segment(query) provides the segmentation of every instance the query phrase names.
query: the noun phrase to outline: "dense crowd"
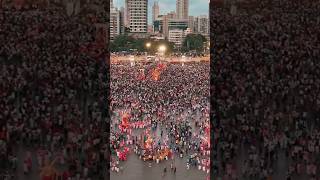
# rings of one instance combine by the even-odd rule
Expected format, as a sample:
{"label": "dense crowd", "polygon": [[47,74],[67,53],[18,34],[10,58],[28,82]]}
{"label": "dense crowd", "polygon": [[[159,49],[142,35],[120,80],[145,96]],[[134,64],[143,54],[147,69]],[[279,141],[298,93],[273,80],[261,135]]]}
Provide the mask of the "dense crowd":
{"label": "dense crowd", "polygon": [[[215,175],[233,179],[285,179],[302,178],[319,179],[320,120],[319,69],[319,2],[310,0],[302,1],[262,0],[249,6],[239,6],[235,15],[231,15],[228,9],[213,7],[210,15],[213,40],[212,59],[214,58],[212,95],[214,116],[212,128],[214,141],[213,168]],[[0,173],[18,174],[22,171],[26,177],[41,170],[41,178],[46,178],[54,172],[66,179],[77,176],[82,179],[103,176],[106,171],[107,146],[104,142],[103,135],[106,113],[105,90],[107,85],[103,55],[93,58],[80,51],[82,45],[95,42],[95,30],[93,25],[76,16],[67,17],[59,7],[45,10],[21,10],[6,9],[0,12],[0,67],[0,107],[2,112],[0,116]],[[157,80],[148,77],[155,65],[131,66],[127,65],[111,67],[112,108],[114,151],[118,150],[121,143],[118,131],[129,135],[125,146],[131,144],[135,152],[140,155],[145,149],[138,141],[149,135],[154,143],[148,144],[153,152],[169,147],[170,153],[190,157],[188,166],[208,158],[208,154],[201,145],[208,124],[209,94],[208,74],[209,68],[207,64],[187,64],[183,66],[169,63]],[[122,131],[117,128],[122,122],[122,116],[124,112],[129,114],[130,129]],[[141,73],[143,68],[147,79],[140,80],[136,77]],[[131,129],[150,129],[151,131],[139,131],[131,133]],[[194,153],[201,154],[195,162],[191,157]],[[152,131],[159,132],[160,135],[153,135]]]}
{"label": "dense crowd", "polygon": [[295,178],[316,180],[320,178],[319,174],[320,161],[319,156],[320,141],[319,124],[320,96],[319,91],[320,85],[319,54],[320,20],[319,15],[320,5],[319,1],[300,1],[262,0],[260,1],[251,1],[247,4],[239,4],[236,13],[232,16],[228,8],[214,6],[210,16],[213,46],[211,57],[215,60],[212,64],[213,76],[212,93],[213,113],[214,165],[214,172],[217,176],[232,179],[291,179]]}
{"label": "dense crowd", "polygon": [[106,126],[105,120],[107,115],[106,96],[107,82],[104,49],[95,52],[95,57],[81,50],[86,45],[95,43],[96,34],[94,24],[82,17],[78,16],[67,17],[63,7],[53,6],[45,9],[25,9],[19,10],[9,7],[4,7],[0,12],[0,64],[1,68],[0,77],[0,105],[1,109],[0,118],[0,166],[1,174],[15,174],[20,179],[52,179],[59,176],[66,180],[72,178],[88,179],[107,174],[107,145],[103,137]]}
{"label": "dense crowd", "polygon": [[[192,62],[185,65],[159,62],[148,64],[139,63],[132,67],[128,62],[124,62],[116,64],[112,64],[110,71],[111,75],[111,103],[110,105],[112,113],[111,118],[111,150],[114,154],[111,164],[112,169],[119,170],[119,161],[127,159],[120,156],[120,152],[124,152],[126,148],[131,148],[140,158],[150,162],[150,166],[162,160],[169,160],[174,159],[174,156],[186,159],[185,169],[193,167],[209,174],[209,158],[210,154],[209,123],[209,62]],[[160,68],[161,72],[158,78],[154,78],[153,72],[156,68]],[[128,123],[126,128],[123,128],[123,115],[128,116]],[[158,152],[163,152],[161,156],[157,156]]]}

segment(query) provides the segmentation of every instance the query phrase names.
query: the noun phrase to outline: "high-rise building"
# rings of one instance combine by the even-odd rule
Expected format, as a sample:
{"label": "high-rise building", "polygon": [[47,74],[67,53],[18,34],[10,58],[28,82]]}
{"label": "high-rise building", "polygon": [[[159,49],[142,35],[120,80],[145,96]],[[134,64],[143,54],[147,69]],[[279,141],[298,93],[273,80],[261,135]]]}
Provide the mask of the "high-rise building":
{"label": "high-rise building", "polygon": [[174,29],[179,29],[186,30],[188,27],[188,21],[184,19],[169,19],[168,24],[168,26],[169,30]]}
{"label": "high-rise building", "polygon": [[194,32],[197,33],[201,34],[205,36],[209,34],[209,20],[208,16],[204,15],[200,15],[202,16],[195,17],[194,20]]}
{"label": "high-rise building", "polygon": [[177,15],[175,11],[170,11],[172,12],[167,13],[168,18],[172,19],[176,19],[177,17]]}
{"label": "high-rise building", "polygon": [[189,0],[176,0],[176,8],[177,18],[180,19],[188,19],[189,5]]}
{"label": "high-rise building", "polygon": [[188,28],[190,28],[193,32],[194,30],[194,16],[189,16],[188,21]]}
{"label": "high-rise building", "polygon": [[111,8],[110,9],[110,40],[113,40],[116,36],[120,35],[121,31],[121,14],[119,10],[117,8],[113,7]]}
{"label": "high-rise building", "polygon": [[128,25],[130,29],[130,32],[135,33],[147,33],[147,31],[148,25],[147,27],[148,19],[148,14],[147,16],[148,10],[148,0],[126,0],[126,5],[127,9],[126,10],[128,14],[127,16],[128,18]]}
{"label": "high-rise building", "polygon": [[125,27],[129,27],[129,13],[128,4],[128,0],[125,0],[124,14],[123,21],[124,21],[124,25]]}
{"label": "high-rise building", "polygon": [[124,7],[121,7],[120,10],[120,23],[121,29],[120,27],[121,31],[120,29],[121,33],[120,31],[121,34],[125,32],[125,11]]}
{"label": "high-rise building", "polygon": [[110,0],[110,9],[113,8],[113,0]]}
{"label": "high-rise building", "polygon": [[155,1],[153,6],[152,9],[152,21],[153,23],[156,19],[157,17],[158,19],[159,11],[159,6],[157,1]]}
{"label": "high-rise building", "polygon": [[[174,30],[178,29],[185,30],[188,28],[188,19],[177,19],[175,13],[171,12],[166,15],[161,15],[155,20],[153,25],[155,33],[156,32],[158,32],[163,34],[165,38],[169,39],[169,30]],[[176,33],[175,31],[174,33]]]}
{"label": "high-rise building", "polygon": [[163,26],[162,22],[163,23],[162,19],[163,21],[163,15],[161,15],[154,21],[153,22],[153,32],[156,33],[161,33],[163,28],[162,26]]}

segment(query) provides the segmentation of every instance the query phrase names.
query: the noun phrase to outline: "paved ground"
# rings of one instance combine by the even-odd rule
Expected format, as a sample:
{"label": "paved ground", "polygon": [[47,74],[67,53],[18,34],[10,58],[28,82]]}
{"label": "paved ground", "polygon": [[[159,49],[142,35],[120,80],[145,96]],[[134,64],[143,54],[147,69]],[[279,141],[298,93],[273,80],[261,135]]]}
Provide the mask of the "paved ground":
{"label": "paved ground", "polygon": [[[180,158],[175,155],[175,161],[174,165],[176,166],[177,170],[176,174],[171,172],[170,165],[172,161],[171,159],[167,161],[163,161],[158,164],[152,161],[152,167],[149,167],[149,163],[142,160],[133,152],[131,152],[128,157],[127,161],[123,162],[120,162],[124,169],[123,172],[115,173],[117,172],[110,172],[110,180],[129,180],[127,179],[136,180],[205,180],[208,175],[207,172],[201,171],[192,166],[188,171],[186,166],[187,162],[187,158]],[[154,133],[158,135],[154,140],[156,143],[160,137],[161,125],[159,125]],[[143,131],[138,129],[139,130],[133,130],[133,135],[138,135]],[[166,166],[167,172],[165,176],[163,176],[163,171]],[[164,134],[168,133],[164,128],[163,130]],[[192,122],[192,127],[195,128],[193,124]],[[199,130],[194,130],[197,131]]]}
{"label": "paved ground", "polygon": [[[175,164],[177,168],[176,174],[172,173],[170,168],[170,164],[172,160],[165,161],[158,164],[152,163],[151,169],[148,165],[148,162],[144,162],[138,158],[138,156],[134,154],[131,154],[126,162],[123,162],[124,171],[121,173],[111,172],[110,177],[111,180],[129,180],[127,179],[136,180],[205,180],[208,174],[202,171],[200,171],[194,168],[189,168],[191,169],[187,171],[186,164],[187,159],[181,159],[179,158],[175,160]],[[165,176],[163,176],[163,171],[164,167],[167,167],[167,172]]]}
{"label": "paved ground", "polygon": [[[204,180],[208,174],[204,172],[198,170],[194,168],[186,169],[186,159],[182,159],[178,158],[174,161],[177,168],[176,174],[170,171],[170,166],[171,160],[166,161],[158,164],[152,163],[152,168],[149,167],[147,162],[144,162],[138,158],[138,156],[133,153],[131,153],[126,162],[121,162],[124,169],[123,173],[110,172],[110,180]],[[18,170],[17,169],[15,180],[39,180],[39,173],[36,161],[36,159],[33,159],[33,168],[32,172],[28,175],[23,175],[23,170],[22,163],[19,163]],[[283,151],[280,155],[276,165],[277,167],[273,177],[273,179],[278,180],[285,180],[285,177],[288,164]],[[28,148],[22,147],[17,148],[18,159],[21,160],[24,156],[27,149]],[[243,151],[242,155],[237,159],[238,167],[241,167],[241,165],[246,156],[244,155],[247,154]],[[305,180],[310,179],[306,176],[299,176],[292,179],[295,180]],[[166,165],[168,171],[164,177],[162,177],[163,173],[163,170]],[[249,178],[243,178],[243,177],[238,180],[246,180]]]}

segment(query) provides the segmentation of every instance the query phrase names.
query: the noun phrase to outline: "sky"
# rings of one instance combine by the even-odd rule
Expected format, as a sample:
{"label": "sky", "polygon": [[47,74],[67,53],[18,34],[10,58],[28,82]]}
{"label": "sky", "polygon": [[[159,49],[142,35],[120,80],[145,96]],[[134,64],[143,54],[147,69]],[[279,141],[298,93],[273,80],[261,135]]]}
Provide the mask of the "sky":
{"label": "sky", "polygon": [[[152,7],[155,1],[157,1],[159,2],[160,14],[164,14],[176,10],[176,0],[148,0],[148,18],[149,24],[151,24],[152,18]],[[189,15],[191,16],[208,15],[209,13],[209,1],[207,0],[189,0]],[[117,8],[124,7],[125,0],[113,0],[114,4]]]}

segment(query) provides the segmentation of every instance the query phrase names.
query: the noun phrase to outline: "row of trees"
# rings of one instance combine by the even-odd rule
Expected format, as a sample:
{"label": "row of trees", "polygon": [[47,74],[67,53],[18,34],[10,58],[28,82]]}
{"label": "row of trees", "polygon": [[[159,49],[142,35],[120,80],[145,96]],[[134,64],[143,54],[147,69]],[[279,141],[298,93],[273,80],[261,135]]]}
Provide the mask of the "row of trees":
{"label": "row of trees", "polygon": [[182,45],[182,52],[184,52],[195,51],[199,53],[203,52],[204,48],[206,48],[206,45],[205,45],[207,41],[205,37],[203,35],[199,34],[188,34],[184,40],[183,44]]}
{"label": "row of trees", "polygon": [[[169,54],[173,52],[181,51],[182,52],[186,52],[195,51],[199,53],[203,52],[203,50],[207,41],[205,37],[200,34],[191,34],[187,35],[182,45],[181,49],[175,49],[173,43],[166,40],[162,40],[156,41],[152,39],[136,39],[126,34],[124,34],[116,37],[115,37],[114,41],[110,43],[110,48],[111,52],[131,51],[144,52],[148,52],[153,54],[157,52],[160,45],[165,45],[166,47],[166,53]],[[145,46],[148,42],[152,45],[149,47]]]}
{"label": "row of trees", "polygon": [[[110,50],[113,52],[129,51],[146,52],[154,53],[158,51],[158,47],[161,45],[165,45],[167,48],[167,53],[171,53],[172,52],[174,48],[174,44],[165,40],[156,41],[148,39],[136,39],[132,37],[125,34],[124,35],[120,35],[115,38],[113,42],[110,43]],[[146,44],[149,43],[152,45],[149,47],[147,47]]]}

